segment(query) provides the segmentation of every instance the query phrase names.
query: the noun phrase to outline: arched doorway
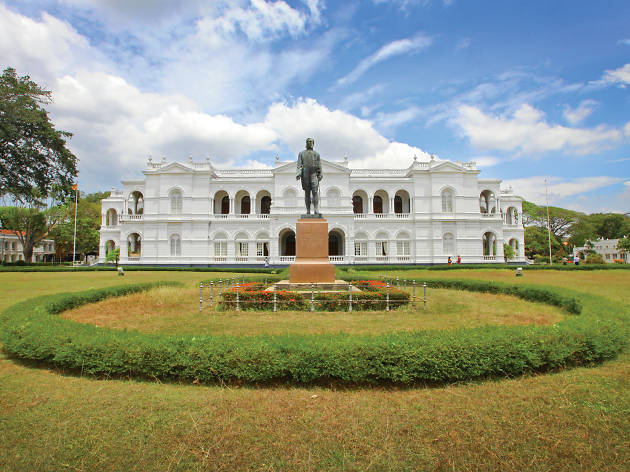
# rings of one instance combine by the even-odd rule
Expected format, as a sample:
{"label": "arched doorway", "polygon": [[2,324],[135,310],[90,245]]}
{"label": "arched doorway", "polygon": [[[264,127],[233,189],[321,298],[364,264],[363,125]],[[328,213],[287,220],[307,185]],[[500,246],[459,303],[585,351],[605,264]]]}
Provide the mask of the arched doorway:
{"label": "arched doorway", "polygon": [[329,232],[328,237],[328,256],[344,256],[345,237],[343,231],[338,229],[334,229]]}
{"label": "arched doorway", "polygon": [[279,242],[279,250],[281,256],[296,256],[296,239],[295,232],[290,229],[285,229],[280,233]]}
{"label": "arched doorway", "polygon": [[483,246],[483,256],[489,258],[494,258],[496,255],[496,237],[494,233],[489,231],[483,234],[482,242]]}
{"label": "arched doorway", "polygon": [[128,257],[141,257],[141,236],[137,233],[131,233],[128,237]]}

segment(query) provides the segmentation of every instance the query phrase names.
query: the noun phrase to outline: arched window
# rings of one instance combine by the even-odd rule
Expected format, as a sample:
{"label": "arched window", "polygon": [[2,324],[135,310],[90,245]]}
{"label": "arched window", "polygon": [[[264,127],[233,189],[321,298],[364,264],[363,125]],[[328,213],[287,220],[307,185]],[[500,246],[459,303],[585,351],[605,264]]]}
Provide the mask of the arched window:
{"label": "arched window", "polygon": [[401,196],[397,195],[396,195],[394,199],[394,212],[397,213],[403,213],[403,201]]}
{"label": "arched window", "polygon": [[443,236],[443,250],[444,254],[451,255],[451,256],[455,254],[455,241],[454,237],[452,233],[445,233]]}
{"label": "arched window", "polygon": [[117,211],[114,209],[109,209],[106,214],[106,226],[117,226],[118,224],[118,220]]}
{"label": "arched window", "polygon": [[382,197],[377,195],[373,199],[373,213],[378,214],[382,214],[383,212],[383,202]]}
{"label": "arched window", "polygon": [[170,236],[170,255],[173,256],[181,256],[181,239],[179,235],[175,234]]}
{"label": "arched window", "polygon": [[354,195],[352,199],[353,209],[353,213],[356,214],[362,214],[363,212],[363,200],[361,196],[357,195]]}
{"label": "arched window", "polygon": [[492,214],[496,213],[496,200],[495,196],[493,192],[489,190],[485,190],[480,193],[480,212],[483,214]]}
{"label": "arched window", "polygon": [[270,214],[271,201],[271,197],[266,195],[262,197],[261,202],[261,214]]}
{"label": "arched window", "polygon": [[445,189],[442,193],[442,212],[453,212],[453,192],[449,189]]}
{"label": "arched window", "polygon": [[227,195],[223,197],[221,201],[221,214],[229,214],[230,206],[230,202],[229,195],[228,197]]}
{"label": "arched window", "polygon": [[251,209],[250,197],[248,196],[244,196],[241,200],[241,204],[240,213],[243,214],[249,214]]}
{"label": "arched window", "polygon": [[139,215],[143,214],[144,210],[144,202],[143,195],[140,191],[135,191],[131,193],[128,208],[129,214],[134,214]]}
{"label": "arched window", "polygon": [[170,192],[170,214],[182,214],[182,192],[177,189]]}

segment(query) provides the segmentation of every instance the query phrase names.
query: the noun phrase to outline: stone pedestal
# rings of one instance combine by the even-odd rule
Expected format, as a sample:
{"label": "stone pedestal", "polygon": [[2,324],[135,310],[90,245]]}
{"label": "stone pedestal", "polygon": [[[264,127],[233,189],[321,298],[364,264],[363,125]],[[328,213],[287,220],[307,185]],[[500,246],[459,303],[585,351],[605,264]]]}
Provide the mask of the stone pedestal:
{"label": "stone pedestal", "polygon": [[296,232],[296,258],[294,263],[290,267],[289,280],[291,284],[298,283],[335,283],[335,268],[333,264],[329,262],[328,253],[328,225],[326,220],[322,218],[300,218],[297,223]]}

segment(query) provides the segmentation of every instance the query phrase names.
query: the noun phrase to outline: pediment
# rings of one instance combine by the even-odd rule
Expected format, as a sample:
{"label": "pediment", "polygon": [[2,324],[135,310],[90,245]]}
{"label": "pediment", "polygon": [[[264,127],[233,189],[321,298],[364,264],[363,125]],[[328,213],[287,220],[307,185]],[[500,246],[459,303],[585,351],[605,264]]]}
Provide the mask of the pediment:
{"label": "pediment", "polygon": [[458,164],[451,161],[442,161],[437,164],[432,166],[431,167],[431,172],[460,172],[464,170],[463,166],[458,165]]}
{"label": "pediment", "polygon": [[193,169],[186,165],[178,162],[173,162],[159,169],[159,173],[180,174],[188,173],[192,173]]}

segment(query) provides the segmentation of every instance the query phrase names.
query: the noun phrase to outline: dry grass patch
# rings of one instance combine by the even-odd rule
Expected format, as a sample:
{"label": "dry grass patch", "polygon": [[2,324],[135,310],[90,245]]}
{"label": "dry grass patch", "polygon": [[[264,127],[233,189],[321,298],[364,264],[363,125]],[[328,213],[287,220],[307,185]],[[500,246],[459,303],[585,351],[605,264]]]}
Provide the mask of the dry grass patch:
{"label": "dry grass patch", "polygon": [[149,333],[198,334],[223,334],[238,335],[299,333],[314,334],[343,332],[357,334],[369,334],[405,330],[452,329],[493,324],[504,325],[553,324],[565,317],[559,308],[543,304],[528,302],[509,296],[439,289],[429,289],[429,302],[426,312],[422,307],[422,303],[418,301],[416,309],[410,307],[388,312],[290,312],[217,311],[207,306],[199,313],[199,290],[192,288],[161,287],[157,289],[124,297],[110,299],[66,312],[62,316],[76,321],[119,329],[134,329]]}

